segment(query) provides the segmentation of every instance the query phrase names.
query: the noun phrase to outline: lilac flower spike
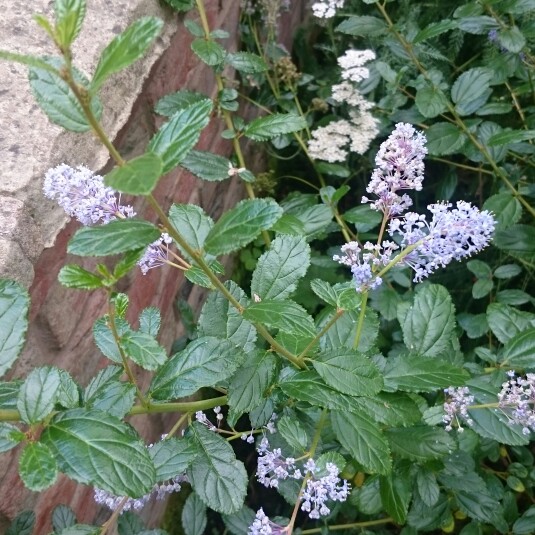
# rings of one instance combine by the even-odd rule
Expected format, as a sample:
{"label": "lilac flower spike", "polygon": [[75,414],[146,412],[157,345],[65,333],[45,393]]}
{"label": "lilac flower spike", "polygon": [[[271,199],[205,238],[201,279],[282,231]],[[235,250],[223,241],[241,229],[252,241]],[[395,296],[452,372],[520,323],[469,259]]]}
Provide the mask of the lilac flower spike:
{"label": "lilac flower spike", "polygon": [[502,390],[498,395],[499,405],[506,413],[511,424],[518,424],[523,427],[522,431],[524,435],[528,435],[535,430],[535,373],[527,373],[525,377],[515,377],[515,371],[509,371],[508,375],[510,379],[502,384]]}
{"label": "lilac flower spike", "polygon": [[257,512],[253,524],[249,527],[248,531],[248,535],[280,535],[286,531],[287,529],[271,521],[268,516],[264,513],[261,507]]}
{"label": "lilac flower spike", "polygon": [[444,403],[444,411],[443,422],[446,424],[445,431],[452,431],[452,422],[455,421],[459,432],[463,432],[464,429],[461,424],[463,420],[467,425],[471,426],[473,422],[468,413],[468,408],[474,401],[474,396],[470,395],[468,387],[450,387],[444,391],[450,399]]}
{"label": "lilac flower spike", "polygon": [[129,218],[135,215],[132,206],[124,206],[120,204],[120,195],[111,188],[105,186],[102,176],[93,174],[91,170],[83,166],[79,166],[75,169],[65,164],[61,164],[55,168],[51,169],[46,173],[43,188],[45,196],[58,202],[68,215],[74,217],[84,225],[93,225],[99,223],[105,224],[118,218]]}
{"label": "lilac flower spike", "polygon": [[365,197],[361,198],[363,203],[370,202],[373,209],[383,212],[388,217],[401,214],[412,205],[412,201],[407,194],[397,195],[399,190],[413,189],[419,192],[422,188],[424,165],[423,160],[428,151],[425,147],[426,138],[421,132],[417,132],[409,123],[398,123],[392,133],[385,142],[383,142],[376,156],[376,167],[372,174],[371,180],[366,189],[368,193],[376,195],[378,199],[374,201]]}
{"label": "lilac flower spike", "polygon": [[172,242],[172,238],[166,233],[162,233],[159,239],[148,246],[142,258],[137,262],[140,267],[143,275],[147,274],[149,270],[163,265],[169,262],[169,246]]}

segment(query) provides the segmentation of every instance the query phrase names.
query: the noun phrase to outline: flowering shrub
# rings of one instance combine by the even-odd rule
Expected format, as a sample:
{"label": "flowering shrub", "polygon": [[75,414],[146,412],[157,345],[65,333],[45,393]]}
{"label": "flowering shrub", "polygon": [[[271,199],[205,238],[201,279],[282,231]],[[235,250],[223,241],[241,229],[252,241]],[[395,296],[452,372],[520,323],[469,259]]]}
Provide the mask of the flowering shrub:
{"label": "flowering shrub", "polygon": [[[229,54],[220,42],[226,34],[208,26],[203,0],[166,0],[187,15],[194,53],[215,71],[217,99],[185,89],[158,101],[155,112],[168,117],[142,155],[126,162],[101,127],[99,91],[106,79],[141,57],[158,35],[163,22],[150,16],[135,22],[106,46],[90,81],[73,67],[70,49],[86,14],[84,0],[56,0],[56,22],[38,19],[60,51],[57,59],[0,52],[0,57],[27,64],[36,100],[52,121],[74,132],[92,131],[107,148],[116,165],[104,178],[83,166],[60,165],[45,175],[43,192],[82,224],[67,246],[72,255],[98,257],[121,255],[112,269],[100,264],[93,273],[72,263],[60,270],[59,281],[71,289],[106,292],[109,311],[93,323],[95,344],[110,363],[83,388],[67,371],[53,366],[36,367],[25,377],[0,383],[0,452],[20,447],[19,477],[36,493],[53,485],[59,472],[94,489],[95,500],[114,511],[103,526],[80,525],[71,510],[61,505],[54,516],[55,534],[106,534],[118,519],[119,533],[150,533],[132,513],[186,487],[190,493],[181,512],[186,535],[227,531],[235,535],[311,533],[373,529],[383,533],[453,532],[525,534],[535,532],[534,459],[528,445],[535,428],[535,314],[519,307],[531,305],[535,237],[532,224],[533,99],[533,3],[527,0],[473,2],[452,8],[446,1],[424,11],[418,3],[323,1],[311,4],[312,41],[296,43],[296,62],[277,41],[277,19],[289,2],[263,0],[242,2],[244,50]],[[180,269],[188,280],[207,289],[207,297],[185,346],[171,355],[159,344],[160,311],[152,307],[142,310],[137,331],[126,320],[129,298],[115,289],[120,279],[133,270]],[[160,177],[179,165],[205,181],[242,180],[248,196],[215,221],[198,205],[160,206],[152,195]],[[0,282],[0,374],[8,372],[24,345],[29,297],[15,281]],[[147,446],[125,418],[133,414],[179,413],[177,422],[157,443]],[[234,151],[231,159],[194,149],[208,121],[222,119]],[[270,173],[255,176],[243,153],[242,140],[268,144],[274,160]],[[227,64],[240,74],[242,95],[264,112],[249,123],[239,116],[238,90],[220,73]],[[219,256],[246,251],[254,261],[235,282],[224,272]],[[139,219],[120,194],[145,196],[159,218],[159,226]],[[31,533],[32,516],[24,512],[11,526],[11,533]],[[135,365],[153,374],[146,392],[135,380]],[[525,277],[515,288],[511,279]]]}

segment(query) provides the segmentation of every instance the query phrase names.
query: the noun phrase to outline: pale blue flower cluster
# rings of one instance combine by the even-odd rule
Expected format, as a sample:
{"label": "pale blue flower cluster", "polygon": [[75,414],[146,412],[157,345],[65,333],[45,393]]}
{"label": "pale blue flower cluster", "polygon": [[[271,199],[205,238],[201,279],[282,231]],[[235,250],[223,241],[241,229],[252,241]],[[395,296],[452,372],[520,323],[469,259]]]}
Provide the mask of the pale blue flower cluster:
{"label": "pale blue flower cluster", "polygon": [[150,244],[147,248],[142,258],[137,262],[143,274],[146,275],[150,269],[151,269],[165,265],[169,260],[169,246],[172,242],[172,238],[166,233],[162,233],[159,239]]}
{"label": "pale blue flower cluster", "polygon": [[74,217],[84,225],[104,224],[119,218],[129,218],[135,215],[132,206],[120,204],[120,195],[111,188],[105,186],[103,177],[95,174],[89,169],[84,166],[73,168],[64,163],[46,172],[43,188],[45,196],[51,199],[56,200],[69,216]]}
{"label": "pale blue flower cluster", "polygon": [[512,424],[520,424],[523,428],[523,434],[528,435],[535,430],[535,373],[527,373],[525,377],[515,377],[515,372],[511,370],[508,374],[510,379],[502,384],[502,390],[498,395],[499,405],[509,418]]}
{"label": "pale blue flower cluster", "polygon": [[450,387],[443,392],[448,396],[448,400],[444,404],[444,412],[443,421],[446,425],[444,430],[451,431],[453,427],[452,424],[454,421],[459,432],[463,432],[462,422],[464,422],[468,425],[471,426],[473,422],[468,413],[468,408],[474,401],[474,396],[470,394],[468,387]]}
{"label": "pale blue flower cluster", "polygon": [[[388,233],[395,241],[384,241],[380,244],[349,242],[341,247],[342,255],[334,255],[334,260],[351,268],[357,292],[362,292],[377,288],[383,282],[380,276],[381,270],[395,259],[394,252],[400,250],[399,262],[411,267],[415,271],[414,282],[419,282],[440,267],[444,267],[453,260],[460,260],[480,251],[489,244],[495,228],[495,220],[489,211],[481,211],[464,201],[457,202],[454,209],[450,203],[429,204],[428,209],[432,215],[431,221],[427,223],[426,216],[412,212],[403,213],[413,204],[408,194],[398,195],[400,190],[421,190],[424,176],[425,136],[406,123],[398,123],[390,136],[381,146],[376,158],[376,166],[366,191],[378,197],[375,201],[363,196],[362,202],[371,202],[370,207],[384,214],[383,226],[389,220]],[[403,251],[410,246],[414,249],[404,256]]]}
{"label": "pale blue flower cluster", "polygon": [[285,532],[285,528],[271,521],[268,516],[264,512],[262,507],[257,512],[254,522],[249,527],[248,531],[248,535],[280,535]]}

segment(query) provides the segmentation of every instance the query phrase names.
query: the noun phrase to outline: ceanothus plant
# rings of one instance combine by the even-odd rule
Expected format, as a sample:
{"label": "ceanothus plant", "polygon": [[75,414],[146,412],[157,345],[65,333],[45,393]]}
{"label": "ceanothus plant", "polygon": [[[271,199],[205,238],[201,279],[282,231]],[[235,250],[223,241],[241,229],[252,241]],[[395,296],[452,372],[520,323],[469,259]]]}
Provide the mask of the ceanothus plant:
{"label": "ceanothus plant", "polygon": [[[451,527],[454,518],[471,518],[471,527],[508,532],[510,524],[530,521],[511,514],[496,485],[479,473],[479,460],[507,445],[517,449],[528,444],[534,425],[535,374],[522,372],[535,366],[533,319],[518,315],[524,326],[515,337],[504,335],[498,352],[480,350],[481,359],[493,365],[485,369],[460,347],[453,299],[444,286],[423,280],[452,262],[470,257],[488,246],[498,223],[492,212],[462,200],[428,204],[429,216],[413,210],[411,191],[424,192],[424,162],[427,156],[427,136],[407,120],[399,120],[379,147],[370,178],[358,212],[364,230],[353,232],[340,202],[351,186],[329,186],[323,176],[344,176],[341,164],[351,154],[363,155],[385,128],[359,84],[368,80],[375,51],[352,48],[334,56],[341,71],[327,98],[304,112],[299,100],[300,76],[280,47],[264,48],[255,19],[268,4],[248,2],[244,9],[257,50],[228,53],[220,43],[226,33],[209,27],[202,0],[186,24],[193,37],[192,51],[215,72],[218,99],[187,90],[162,98],[155,111],[168,118],[151,140],[144,154],[126,162],[102,129],[99,90],[109,77],[141,57],[158,35],[163,21],[148,16],[135,22],[106,46],[90,79],[74,67],[71,49],[86,14],[84,0],[55,0],[56,22],[36,18],[58,48],[58,58],[36,57],[0,52],[0,57],[28,65],[34,97],[51,121],[73,132],[92,131],[109,152],[116,165],[104,178],[82,165],[75,168],[62,164],[45,174],[43,192],[82,224],[68,244],[68,253],[84,257],[121,256],[112,269],[100,264],[93,273],[76,265],[63,266],[58,280],[71,289],[107,292],[108,313],[94,322],[95,344],[111,362],[83,387],[63,369],[52,366],[36,367],[24,378],[0,383],[0,452],[21,447],[19,473],[27,488],[39,492],[53,485],[59,472],[94,489],[94,499],[114,512],[103,526],[80,525],[66,507],[56,515],[55,533],[105,535],[118,519],[186,486],[192,489],[181,514],[186,535],[201,535],[207,527],[207,508],[235,535],[311,533],[373,527],[409,534]],[[129,297],[115,290],[118,281],[132,270],[180,269],[188,280],[207,289],[207,297],[186,347],[170,355],[159,343],[160,311],[152,306],[141,312],[137,331],[126,320]],[[259,179],[249,170],[241,145],[242,138],[261,143],[271,141],[276,149],[297,148],[319,174],[318,194],[292,193],[280,201],[258,195]],[[215,221],[200,206],[189,204],[160,205],[152,194],[161,176],[179,166],[203,180],[222,181],[239,176],[248,195]],[[21,351],[27,326],[28,295],[17,283],[0,282],[0,374],[6,374]],[[261,93],[269,87],[271,108],[261,105],[266,114],[247,122],[239,116],[238,90],[221,73],[228,64]],[[218,257],[245,249],[258,239],[264,248],[252,271],[248,292],[224,274]],[[146,445],[125,418],[132,414],[180,414],[176,424],[154,444]],[[194,149],[214,110],[225,123],[224,137],[232,141],[233,159]],[[120,194],[145,196],[159,219],[159,226],[140,220]],[[344,1],[323,1],[311,6],[315,15],[329,22],[344,6]],[[316,126],[311,110],[328,107],[347,112],[347,117]],[[143,391],[135,380],[134,365],[152,373],[150,387]],[[518,491],[523,466],[519,461],[506,482]],[[193,1],[169,0],[169,4],[185,12],[193,8]],[[134,522],[131,533],[150,533]],[[315,302],[303,303],[304,286]],[[411,291],[396,293],[401,280]],[[412,288],[407,267],[414,271]]]}

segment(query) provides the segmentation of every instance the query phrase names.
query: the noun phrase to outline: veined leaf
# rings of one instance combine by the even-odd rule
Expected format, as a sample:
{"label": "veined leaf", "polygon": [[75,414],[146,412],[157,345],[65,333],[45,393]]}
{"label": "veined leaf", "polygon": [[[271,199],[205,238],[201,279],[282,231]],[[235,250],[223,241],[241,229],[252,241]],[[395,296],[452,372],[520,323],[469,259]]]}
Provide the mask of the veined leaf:
{"label": "veined leaf", "polygon": [[165,349],[159,345],[154,337],[145,333],[131,330],[121,337],[121,343],[126,354],[131,359],[144,369],[151,370],[155,370],[167,361],[167,357]]}
{"label": "veined leaf", "polygon": [[[169,220],[177,232],[179,232],[190,247],[197,251],[202,251],[207,236],[214,225],[213,221],[204,211],[201,207],[190,204],[173,204],[169,211]],[[188,257],[187,253],[181,251]]]}
{"label": "veined leaf", "polygon": [[424,462],[428,460],[441,458],[449,454],[456,449],[456,445],[455,441],[447,432],[442,429],[428,426],[416,426],[400,428],[390,429],[386,431],[386,435],[389,441],[392,451],[401,457],[418,462]]}
{"label": "veined leaf", "polygon": [[51,413],[56,402],[58,389],[59,389],[61,380],[59,372],[57,368],[49,366],[34,368],[23,383],[19,392],[17,406],[23,421],[30,424],[36,423],[42,420]]}
{"label": "veined leaf", "polygon": [[186,90],[180,90],[176,92],[166,95],[159,100],[155,106],[155,113],[169,117],[173,116],[178,111],[191,105],[207,99],[206,95],[194,91]]}
{"label": "veined leaf", "polygon": [[191,44],[191,48],[196,55],[205,63],[210,66],[215,66],[220,64],[224,61],[226,54],[225,49],[218,43],[212,40],[208,40],[203,38],[197,38]]}
{"label": "veined leaf", "polygon": [[163,174],[163,161],[158,155],[148,152],[131,160],[122,165],[115,168],[105,176],[105,184],[110,187],[120,192],[136,195],[149,195],[156,186],[159,179]]}
{"label": "veined leaf", "polygon": [[25,485],[28,489],[38,492],[50,487],[55,482],[58,473],[58,469],[56,461],[49,448],[43,444],[36,442],[32,442],[25,446],[19,459],[19,474]]}
{"label": "veined leaf", "polygon": [[185,535],[203,535],[207,524],[206,509],[205,505],[196,493],[191,493],[188,497],[184,505],[182,512],[182,525],[184,529]]}
{"label": "veined leaf", "polygon": [[156,481],[166,481],[184,473],[191,464],[199,452],[192,441],[185,438],[179,439],[172,437],[156,443],[153,447],[149,449],[149,453],[154,463],[156,471]]}
{"label": "veined leaf", "polygon": [[229,179],[229,171],[231,168],[231,162],[227,158],[205,151],[190,150],[181,162],[180,166],[186,169],[191,173],[204,180],[214,182]]}
{"label": "veined leaf", "polygon": [[86,4],[85,0],[55,0],[55,6],[56,22],[55,31],[58,41],[65,49],[69,48],[80,32],[86,11]]}
{"label": "veined leaf", "polygon": [[289,113],[287,114],[275,114],[255,119],[244,128],[244,135],[255,141],[266,141],[280,135],[292,133],[306,128],[306,122],[301,116]]}

